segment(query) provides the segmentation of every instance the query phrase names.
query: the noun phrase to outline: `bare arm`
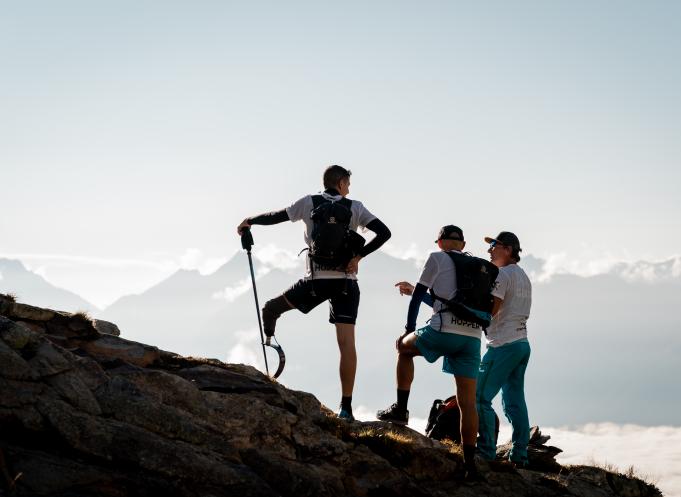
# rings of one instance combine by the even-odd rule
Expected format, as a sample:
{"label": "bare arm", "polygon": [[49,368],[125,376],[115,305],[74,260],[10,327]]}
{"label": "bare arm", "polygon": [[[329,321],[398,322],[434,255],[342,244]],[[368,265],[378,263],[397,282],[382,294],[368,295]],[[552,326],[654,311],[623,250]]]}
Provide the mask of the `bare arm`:
{"label": "bare arm", "polygon": [[492,317],[494,317],[497,315],[503,304],[503,299],[498,298],[500,297],[493,296],[494,301],[492,311]]}

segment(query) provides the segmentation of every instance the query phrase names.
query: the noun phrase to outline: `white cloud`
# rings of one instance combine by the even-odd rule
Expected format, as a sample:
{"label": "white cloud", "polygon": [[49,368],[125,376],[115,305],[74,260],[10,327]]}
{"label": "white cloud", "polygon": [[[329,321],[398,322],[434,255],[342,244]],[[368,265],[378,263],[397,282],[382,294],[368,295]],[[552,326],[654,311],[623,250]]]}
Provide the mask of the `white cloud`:
{"label": "white cloud", "polygon": [[296,269],[303,265],[306,252],[298,256],[292,252],[280,248],[273,244],[268,244],[259,248],[255,256],[258,261],[270,268],[276,268],[284,270],[289,270]]}
{"label": "white cloud", "polygon": [[[237,339],[237,343],[230,350],[227,355],[226,362],[233,363],[250,365],[265,373],[265,367],[263,355],[263,349],[258,328],[252,328],[247,330],[239,330],[234,333]],[[270,347],[265,347],[268,361],[270,374],[274,372],[278,364],[278,354]],[[293,365],[287,367],[287,369],[292,369]]]}
{"label": "white cloud", "polygon": [[[148,259],[138,258],[113,258],[72,255],[23,253],[13,254],[0,254],[0,258],[19,259],[29,269],[56,286],[70,290],[102,308],[124,295],[140,293],[161,281],[180,268],[195,270],[204,275],[212,273],[227,261],[230,257],[209,257],[198,248],[190,247],[180,254],[151,254]],[[681,256],[675,255],[660,261],[623,260],[621,254],[612,254],[602,251],[593,256],[595,252],[586,247],[579,254],[555,253],[542,258],[524,257],[528,274],[536,283],[546,283],[559,274],[572,274],[586,277],[602,274],[617,275],[627,281],[653,282],[681,278]],[[261,246],[256,253],[258,279],[276,267],[288,271],[299,271],[305,260],[305,256],[282,249],[273,244]],[[412,259],[416,267],[420,267],[427,252],[419,250],[417,244],[411,244],[405,249],[387,243],[382,249],[386,254],[403,259]],[[221,298],[230,301],[247,290],[246,282],[239,281],[214,294],[212,298]]]}
{"label": "white cloud", "polygon": [[258,368],[262,368],[262,360],[257,352],[262,349],[259,340],[259,333],[258,329],[252,329],[248,330],[239,330],[234,333],[237,338],[237,343],[229,352],[226,359],[226,363],[245,364]]}
{"label": "white cloud", "polygon": [[395,245],[389,242],[382,246],[380,250],[393,257],[404,260],[412,259],[417,267],[421,268],[429,253],[419,248],[418,245],[412,242],[406,249]]}
{"label": "white cloud", "polygon": [[[601,465],[610,464],[615,466],[624,473],[630,466],[634,467],[636,475],[656,484],[668,496],[681,497],[681,427],[663,426],[654,426],[650,427],[630,424],[623,425],[612,423],[593,423],[575,427],[541,427],[542,434],[552,436],[548,443],[564,450],[556,459],[563,465],[571,464]],[[511,427],[504,422],[500,428],[500,442],[510,439]]]}
{"label": "white cloud", "polygon": [[47,266],[43,265],[31,269],[34,273],[40,276],[49,281],[49,279],[47,275]]}
{"label": "white cloud", "polygon": [[549,282],[554,276],[566,274],[587,277],[609,274],[618,276],[627,281],[634,282],[654,283],[660,281],[670,280],[681,277],[681,256],[675,255],[667,259],[651,261],[633,260],[624,260],[605,254],[589,259],[581,257],[575,257],[571,254],[561,252],[546,256],[542,259],[536,259],[540,265],[528,271],[532,280],[541,283]]}
{"label": "white cloud", "polygon": [[249,277],[240,281],[234,286],[229,286],[220,291],[213,293],[212,298],[218,300],[225,300],[228,302],[233,302],[236,298],[245,293],[251,289],[251,281]]}
{"label": "white cloud", "polygon": [[181,268],[187,270],[198,270],[200,274],[204,275],[212,273],[229,260],[226,258],[216,258],[206,257],[200,249],[194,248],[187,248],[184,253],[179,257],[179,261],[176,263]]}
{"label": "white cloud", "polygon": [[86,265],[104,266],[113,268],[130,267],[142,267],[159,269],[163,269],[167,268],[166,262],[162,261],[122,258],[107,258],[87,256],[76,256],[60,254],[46,254],[24,253],[7,254],[3,253],[0,258],[15,259],[19,260],[24,263],[27,268],[32,271],[41,264],[46,266],[67,263]]}
{"label": "white cloud", "polygon": [[3,278],[3,276],[1,271],[0,274],[0,282]]}

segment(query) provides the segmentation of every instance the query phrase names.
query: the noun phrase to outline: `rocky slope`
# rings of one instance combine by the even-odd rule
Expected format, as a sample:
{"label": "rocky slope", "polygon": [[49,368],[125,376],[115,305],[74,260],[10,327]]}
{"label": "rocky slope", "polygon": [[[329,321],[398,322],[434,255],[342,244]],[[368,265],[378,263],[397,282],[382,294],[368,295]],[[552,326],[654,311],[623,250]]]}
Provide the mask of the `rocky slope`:
{"label": "rocky slope", "polygon": [[639,480],[592,467],[560,467],[553,458],[560,450],[544,445],[549,438],[534,430],[530,470],[516,470],[507,463],[480,464],[485,481],[471,483],[461,481],[461,455],[457,446],[432,441],[411,430],[382,423],[342,423],[312,395],[287,389],[250,367],[182,356],[121,338],[114,324],[91,320],[85,315],[63,313],[20,304],[0,295],[0,495],[63,496],[297,496],[526,496],[578,495],[583,496],[659,496],[659,490]]}

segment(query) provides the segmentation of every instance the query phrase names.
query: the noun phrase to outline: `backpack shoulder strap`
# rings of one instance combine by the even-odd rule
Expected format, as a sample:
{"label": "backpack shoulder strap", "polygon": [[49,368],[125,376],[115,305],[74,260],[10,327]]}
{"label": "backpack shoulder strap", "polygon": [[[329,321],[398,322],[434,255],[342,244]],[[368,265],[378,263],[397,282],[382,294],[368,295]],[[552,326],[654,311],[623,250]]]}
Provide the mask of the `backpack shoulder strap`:
{"label": "backpack shoulder strap", "polygon": [[319,206],[324,203],[329,202],[321,195],[312,195],[313,206],[313,210]]}
{"label": "backpack shoulder strap", "polygon": [[470,253],[466,252],[467,253],[461,253],[448,251],[444,251],[449,257],[452,261],[454,264],[456,268],[457,264],[457,261],[461,260],[461,258],[468,257],[472,257]]}

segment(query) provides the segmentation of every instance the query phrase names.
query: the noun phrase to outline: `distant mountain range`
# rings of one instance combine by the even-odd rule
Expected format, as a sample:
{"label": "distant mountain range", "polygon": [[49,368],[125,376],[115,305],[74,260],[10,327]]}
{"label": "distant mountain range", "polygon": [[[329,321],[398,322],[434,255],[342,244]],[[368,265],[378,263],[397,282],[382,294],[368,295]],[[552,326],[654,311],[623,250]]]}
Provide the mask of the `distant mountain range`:
{"label": "distant mountain range", "polygon": [[57,287],[48,282],[41,276],[26,269],[23,263],[17,260],[0,258],[0,294],[9,292],[15,294],[19,300],[28,302],[34,305],[73,312],[81,310],[92,312],[100,311],[96,306],[73,292]]}
{"label": "distant mountain range", "polygon": [[[678,424],[681,417],[681,387],[676,380],[678,359],[681,355],[681,319],[675,311],[681,299],[681,257],[658,263],[643,262],[613,265],[607,274],[589,277],[561,274],[548,275],[544,260],[527,255],[521,263],[534,280],[533,311],[528,325],[533,352],[527,378],[527,395],[534,423],[555,425],[605,421],[646,424]],[[251,362],[263,369],[256,315],[246,254],[238,254],[212,274],[202,275],[197,271],[180,270],[143,293],[122,297],[102,312],[71,292],[56,288],[15,261],[0,260],[0,291],[14,291],[21,299],[43,306],[71,310],[89,308],[96,316],[117,323],[123,336],[187,355]],[[359,364],[354,403],[380,409],[394,400],[394,341],[404,328],[408,299],[399,296],[393,285],[401,279],[416,280],[419,271],[413,260],[401,260],[380,252],[362,261],[359,276],[362,295],[357,330]],[[287,365],[281,381],[290,387],[313,392],[332,408],[338,400],[337,350],[333,328],[328,322],[328,306],[323,304],[306,316],[292,310],[279,320],[277,335],[287,354]],[[440,372],[440,367],[417,359],[416,376],[411,399],[412,416],[424,417],[433,398],[448,396],[454,388],[450,377]],[[256,262],[257,286],[261,306],[296,281],[303,271],[300,267],[284,271]],[[422,306],[419,323],[424,325],[430,310]]]}

